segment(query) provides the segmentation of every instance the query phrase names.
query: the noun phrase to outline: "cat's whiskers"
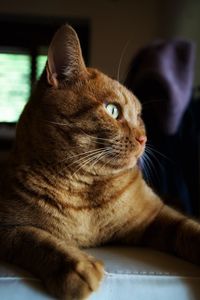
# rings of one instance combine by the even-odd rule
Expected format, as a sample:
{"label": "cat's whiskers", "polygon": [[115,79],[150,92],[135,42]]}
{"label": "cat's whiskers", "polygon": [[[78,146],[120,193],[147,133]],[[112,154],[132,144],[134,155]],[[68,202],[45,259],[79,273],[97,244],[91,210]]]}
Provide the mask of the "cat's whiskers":
{"label": "cat's whiskers", "polygon": [[[99,161],[100,160],[108,154],[116,154],[112,159],[107,161],[101,168],[105,167],[108,163],[112,161],[117,159],[121,154],[113,149],[112,145],[109,145],[109,146],[95,150],[91,150],[87,152],[86,151],[87,155],[81,154],[77,154],[77,157],[81,157],[79,159],[73,162],[69,165],[77,164],[79,165],[78,169],[72,174],[72,176],[76,175],[80,169],[82,169],[93,162],[93,163],[90,167],[90,168],[94,168],[95,166]],[[116,140],[116,139],[109,139],[112,143],[117,141]],[[81,163],[81,167],[80,165]]]}
{"label": "cat's whiskers", "polygon": [[70,124],[57,122],[46,120],[42,120],[45,121],[47,123],[54,125],[66,126],[71,127],[71,125]]}
{"label": "cat's whiskers", "polygon": [[[102,159],[105,157],[106,157],[106,155],[110,152],[109,148],[108,150],[101,153],[95,158],[94,157],[93,164],[90,166],[90,170],[94,169],[95,165]],[[84,174],[84,176],[86,172],[85,170]],[[90,164],[92,162],[91,160]]]}
{"label": "cat's whiskers", "polygon": [[123,59],[128,46],[131,40],[131,37],[126,43],[123,48],[121,52],[121,53],[118,65],[117,72],[117,81],[121,82],[120,81],[120,72],[122,61]]}
{"label": "cat's whiskers", "polygon": [[[68,157],[60,161],[59,163],[66,162],[67,160],[71,160],[77,157],[83,156],[88,154],[92,154],[100,151],[105,148],[98,148],[100,149],[95,149],[80,153],[73,155],[74,154],[70,155],[70,153],[69,151],[68,154],[69,155],[71,156],[70,157]],[[79,147],[73,147],[76,149]],[[80,146],[79,148],[81,148]]]}
{"label": "cat's whiskers", "polygon": [[[159,151],[154,148],[154,146],[148,143],[147,145],[146,143],[146,149],[148,149],[152,151],[150,152],[154,152],[162,157],[167,160],[171,162],[172,163],[174,163],[171,159]],[[154,153],[151,154],[154,155],[155,159],[156,157],[154,154]]]}
{"label": "cat's whiskers", "polygon": [[[86,159],[85,163],[84,160],[82,165],[81,163],[81,165],[72,175],[72,177],[76,175],[78,172],[79,171],[95,160],[99,157],[96,156],[100,154],[99,153],[95,155],[94,155],[91,157],[87,158],[89,159]],[[101,154],[103,154],[107,152],[108,151],[110,151],[110,149],[106,149],[102,150]],[[79,164],[80,166],[80,161]]]}
{"label": "cat's whiskers", "polygon": [[[109,141],[113,141],[114,139],[101,138],[99,137],[90,135],[83,130],[84,129],[79,128],[80,132],[81,132],[85,135],[93,139],[98,140]],[[66,123],[55,122],[53,121],[45,120],[46,122],[54,125],[66,126],[71,127],[71,125]]]}
{"label": "cat's whiskers", "polygon": [[147,173],[148,172],[147,176],[145,175],[146,177],[152,177],[150,176],[149,176],[150,172],[148,171],[153,171],[154,175],[155,175],[157,180],[161,180],[160,179],[158,175],[158,172],[156,171],[156,167],[155,167],[151,158],[150,157],[150,156],[156,161],[160,168],[161,169],[163,169],[164,168],[162,164],[158,158],[157,159],[157,155],[159,155],[163,158],[173,163],[173,161],[159,151],[155,149],[152,145],[148,143],[145,148],[145,152],[142,157],[142,161],[146,164],[149,169],[150,170],[143,170]]}
{"label": "cat's whiskers", "polygon": [[108,151],[103,152],[101,156],[100,154],[99,156],[96,161],[95,161],[91,167],[93,167],[97,164],[99,160],[103,158],[104,155],[104,157],[108,155],[106,154],[110,154],[113,153],[112,149],[108,149]]}
{"label": "cat's whiskers", "polygon": [[[73,155],[73,154],[69,157],[68,157],[61,161],[62,162],[69,160],[70,160],[76,157],[83,156],[86,154],[95,153],[102,150],[107,149],[113,150],[112,144],[113,145],[114,145],[117,139],[106,139],[100,138],[86,134],[87,135],[91,138],[96,139],[105,140],[106,142],[106,143],[102,141],[103,142],[94,140],[92,141],[96,144],[104,145],[105,146],[98,149],[90,150],[89,150],[85,152]],[[83,147],[78,145],[74,147],[69,148],[72,149],[80,149]],[[120,144],[121,146],[121,143]],[[68,154],[69,156],[69,153]]]}
{"label": "cat's whiskers", "polygon": [[141,159],[141,164],[142,172],[144,175],[145,179],[149,186],[151,183],[151,174],[150,174],[148,162],[147,163],[146,158],[144,154]]}
{"label": "cat's whiskers", "polygon": [[[113,142],[117,141],[117,137],[115,138],[110,139],[104,138],[102,138],[95,136],[90,135],[83,130],[84,129],[79,129],[81,133],[82,132],[85,135],[94,140],[92,141],[95,142],[97,144],[101,145],[105,145],[105,142],[113,143]],[[46,122],[51,123],[49,124],[64,126],[69,126],[70,128],[70,125],[65,123],[61,123],[57,122],[49,121],[46,120]],[[77,145],[73,147],[70,147],[70,149],[81,148],[82,146]]]}
{"label": "cat's whiskers", "polygon": [[97,141],[101,140],[99,141],[105,141],[112,142],[117,141],[117,137],[113,138],[108,138],[110,139],[106,138],[101,138],[96,136],[90,135],[81,129],[79,130],[83,131],[81,132],[92,139],[99,140]]}
{"label": "cat's whiskers", "polygon": [[142,171],[144,173],[146,181],[147,181],[148,185],[151,185],[152,180],[151,169],[151,168],[148,161],[146,157],[147,154],[145,152],[140,159],[141,163]]}
{"label": "cat's whiskers", "polygon": [[67,167],[72,166],[72,165],[84,162],[85,159],[96,156],[97,155],[102,152],[102,151],[106,149],[106,148],[102,149],[99,149],[93,152],[88,154],[82,155],[82,157],[79,157],[78,160],[71,161],[73,162],[69,164],[68,163]]}
{"label": "cat's whiskers", "polygon": [[119,153],[115,156],[114,154],[112,158],[112,159],[109,160],[104,164],[103,165],[101,168],[101,169],[106,167],[106,164],[107,166],[109,162],[110,164],[113,160],[117,160],[117,159],[120,155],[120,153]]}
{"label": "cat's whiskers", "polygon": [[[145,153],[145,157],[148,162],[148,165],[152,167],[150,169],[152,172],[152,176],[154,175],[155,180],[161,181],[160,180],[158,173],[154,164],[152,160],[149,155],[151,154],[146,148],[145,152],[146,151]],[[161,167],[161,164],[159,162],[158,160],[158,162],[160,165]]]}
{"label": "cat's whiskers", "polygon": [[84,161],[83,162],[80,166],[80,161],[78,164],[78,168],[72,173],[71,177],[75,177],[76,174],[88,164],[93,161],[96,157],[97,156],[94,156],[90,157]]}
{"label": "cat's whiskers", "polygon": [[[76,175],[80,169],[85,167],[89,164],[93,162],[93,163],[90,168],[94,168],[97,163],[105,156],[109,153],[111,154],[114,151],[112,145],[115,145],[116,141],[120,146],[123,143],[119,143],[119,141],[117,137],[110,139],[112,138],[103,138],[91,135],[87,133],[82,129],[79,130],[83,133],[81,134],[83,134],[91,139],[95,144],[99,145],[103,145],[105,146],[98,149],[90,150],[89,150],[85,152],[72,155],[71,156],[69,151],[67,154],[67,157],[59,162],[59,163],[63,163],[69,160],[73,160],[71,163],[67,164],[68,165],[63,168],[71,167],[75,164],[79,166],[77,170],[72,174],[72,176]],[[46,121],[49,123],[55,125],[65,126],[69,126],[69,124],[50,121]],[[73,149],[80,149],[83,147],[79,145],[76,145],[78,146],[70,147],[71,151]],[[104,164],[105,165],[110,162],[109,161]],[[78,158],[78,161],[73,159]],[[116,158],[114,157],[111,159],[113,160]],[[117,154],[118,158],[119,154]]]}
{"label": "cat's whiskers", "polygon": [[[84,163],[72,174],[74,175],[82,168],[91,163],[92,161],[93,163],[91,167],[94,168],[94,167],[98,162],[101,159],[108,154],[113,154],[114,151],[111,145],[108,146],[100,149],[99,150],[101,151],[97,151],[80,158],[78,161],[72,162],[77,164]],[[112,143],[116,141],[115,139],[109,139]],[[109,161],[105,163],[106,165]],[[118,152],[118,156],[120,155]],[[115,157],[112,158],[115,159]],[[92,137],[91,135],[90,137]],[[95,136],[94,138],[96,138]],[[106,140],[108,140],[107,138]],[[86,158],[86,162],[85,160]]]}
{"label": "cat's whiskers", "polygon": [[[68,152],[67,150],[67,153],[71,152],[71,150],[78,149],[84,149],[82,148],[86,145],[88,148],[88,141],[83,141],[85,142],[81,142],[81,144],[71,147],[70,145]],[[106,146],[106,144],[105,142],[101,142],[97,141],[98,142],[92,141],[94,143],[98,145],[102,145]],[[107,144],[108,146],[109,144],[110,143]]]}
{"label": "cat's whiskers", "polygon": [[155,163],[156,161],[159,166],[161,170],[162,169],[165,167],[163,165],[153,152],[152,150],[147,147],[145,151],[155,160]]}

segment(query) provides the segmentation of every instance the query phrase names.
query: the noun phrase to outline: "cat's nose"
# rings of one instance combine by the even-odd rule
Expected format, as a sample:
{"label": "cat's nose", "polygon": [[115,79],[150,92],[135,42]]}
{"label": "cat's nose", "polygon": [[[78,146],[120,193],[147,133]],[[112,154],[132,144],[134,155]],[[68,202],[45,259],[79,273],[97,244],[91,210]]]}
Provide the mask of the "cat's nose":
{"label": "cat's nose", "polygon": [[141,136],[136,137],[136,139],[141,145],[145,145],[145,144],[147,141],[147,137],[145,135],[141,135]]}

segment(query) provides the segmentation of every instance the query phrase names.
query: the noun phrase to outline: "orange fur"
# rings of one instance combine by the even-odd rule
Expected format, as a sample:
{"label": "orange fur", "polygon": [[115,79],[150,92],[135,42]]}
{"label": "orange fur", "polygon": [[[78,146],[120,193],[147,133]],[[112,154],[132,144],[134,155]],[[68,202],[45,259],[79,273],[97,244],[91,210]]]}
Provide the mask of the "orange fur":
{"label": "orange fur", "polygon": [[[103,276],[103,265],[79,249],[116,242],[129,245],[140,244],[155,247],[178,255],[195,263],[199,263],[199,225],[165,205],[144,181],[137,163],[145,149],[145,127],[140,117],[141,105],[134,95],[119,83],[95,69],[85,68],[78,39],[73,29],[66,25],[57,32],[50,46],[47,66],[30,99],[23,112],[17,127],[16,143],[10,158],[5,175],[1,182],[0,207],[0,241],[1,245],[0,258],[19,265],[29,270],[41,278],[49,291],[54,295],[62,299],[84,299],[93,291],[97,289]],[[107,103],[114,103],[119,110],[119,119],[112,118],[106,109]],[[191,244],[193,249],[191,254]]]}

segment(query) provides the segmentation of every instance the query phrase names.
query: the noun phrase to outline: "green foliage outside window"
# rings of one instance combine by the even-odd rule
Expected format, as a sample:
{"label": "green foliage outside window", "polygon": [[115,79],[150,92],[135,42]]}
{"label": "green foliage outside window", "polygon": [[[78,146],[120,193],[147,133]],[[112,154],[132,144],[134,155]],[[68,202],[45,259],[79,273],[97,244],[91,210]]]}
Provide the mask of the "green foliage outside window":
{"label": "green foliage outside window", "polygon": [[[31,89],[31,84],[30,80],[31,76],[31,56],[27,54],[14,54],[0,53],[0,122],[16,122],[18,119],[30,95]],[[36,73],[36,78],[38,79],[44,68],[46,61],[46,55],[39,55],[36,59],[37,66]]]}

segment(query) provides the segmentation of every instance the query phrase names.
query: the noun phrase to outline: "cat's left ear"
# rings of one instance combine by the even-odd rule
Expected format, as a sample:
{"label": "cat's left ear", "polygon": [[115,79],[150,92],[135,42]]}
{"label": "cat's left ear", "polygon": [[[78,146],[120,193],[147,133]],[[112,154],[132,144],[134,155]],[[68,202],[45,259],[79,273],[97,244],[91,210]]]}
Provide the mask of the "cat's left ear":
{"label": "cat's left ear", "polygon": [[50,45],[48,52],[48,59],[46,68],[47,74],[47,80],[49,84],[56,88],[59,86],[59,80],[72,81],[77,80],[80,76],[84,76],[88,73],[84,62],[81,49],[79,40],[77,35],[75,31],[72,27],[68,25],[64,25],[56,32]]}

